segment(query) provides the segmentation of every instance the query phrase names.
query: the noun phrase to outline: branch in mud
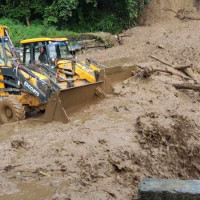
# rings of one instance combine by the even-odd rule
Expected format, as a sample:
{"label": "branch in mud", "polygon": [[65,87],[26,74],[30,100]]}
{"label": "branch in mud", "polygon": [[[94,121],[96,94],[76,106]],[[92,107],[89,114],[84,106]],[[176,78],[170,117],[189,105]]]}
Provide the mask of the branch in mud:
{"label": "branch in mud", "polygon": [[[136,77],[149,78],[153,73],[157,72],[161,72],[168,73],[172,75],[174,74],[170,71],[161,69],[155,69],[152,67],[150,68],[142,68],[144,69],[137,74],[136,73]],[[200,85],[196,85],[188,83],[169,83],[168,81],[168,84],[172,84],[176,89],[183,89],[196,90],[200,91]]]}
{"label": "branch in mud", "polygon": [[163,9],[163,10],[172,12],[176,14],[176,16],[174,16],[181,20],[187,19],[190,20],[200,20],[200,16],[189,16],[185,14],[184,15],[184,10],[179,10],[178,12],[168,8],[167,9]]}
{"label": "branch in mud", "polygon": [[165,65],[172,67],[172,65],[168,63],[165,61],[164,61],[161,59],[153,55],[150,55],[150,58],[154,59]]}
{"label": "branch in mud", "polygon": [[190,68],[186,69],[185,68],[184,72],[187,76],[193,79],[196,83],[200,83],[200,75],[198,73],[194,73],[194,71]]}
{"label": "branch in mud", "polygon": [[146,68],[142,71],[140,73],[138,76],[138,77],[149,78],[152,74],[156,72],[160,72],[169,73],[170,75],[174,75],[173,74],[172,72],[167,70],[166,68],[165,70],[159,69],[155,69],[152,67],[150,68]]}
{"label": "branch in mud", "polygon": [[122,38],[118,33],[117,36],[117,41],[121,46],[123,43],[123,42]]}
{"label": "branch in mud", "polygon": [[[147,68],[143,69],[144,70],[137,72],[139,73],[136,73],[135,77],[138,78],[148,78],[153,74],[153,70],[150,68]],[[137,67],[139,67],[138,65]]]}
{"label": "branch in mud", "polygon": [[184,83],[173,83],[172,85],[177,89],[181,89],[196,90],[200,90],[200,85],[195,85]]}
{"label": "branch in mud", "polygon": [[183,20],[184,19],[195,20],[200,20],[200,17],[196,17],[184,16]]}
{"label": "branch in mud", "polygon": [[[140,66],[141,65],[135,65],[139,68],[144,70],[142,71],[141,71],[139,76],[146,78],[150,76],[155,72],[160,72],[167,73],[171,75],[175,75],[180,77],[186,80],[190,80],[191,78],[185,75],[184,73],[177,70],[173,68],[168,66],[163,69],[157,68],[152,68],[154,67],[149,68]],[[147,75],[148,74],[150,75]]]}
{"label": "branch in mud", "polygon": [[102,191],[106,192],[107,193],[112,197],[116,199],[116,195],[114,193],[110,192],[107,190],[102,189]]}
{"label": "branch in mud", "polygon": [[174,66],[174,69],[180,70],[184,70],[190,68],[192,66],[190,65],[181,65],[183,66],[179,65],[181,66]]}
{"label": "branch in mud", "polygon": [[154,59],[162,63],[163,64],[173,68],[177,70],[183,70],[191,67],[193,65],[191,64],[187,65],[183,65],[177,66],[179,65],[173,65],[165,61],[164,61],[161,59],[153,55],[150,55],[150,58]]}
{"label": "branch in mud", "polygon": [[174,70],[174,73],[173,74],[181,76],[183,78],[189,79],[188,78],[192,79],[196,82],[199,83],[200,81],[200,77],[195,76],[195,75],[191,68],[192,64],[184,65],[179,65],[181,66],[176,65],[172,65],[165,61],[164,61],[161,59],[155,56],[151,55],[150,58],[154,59],[165,65],[166,65],[171,68],[171,69],[176,70],[176,74]]}
{"label": "branch in mud", "polygon": [[123,43],[123,37],[130,37],[133,35],[131,34],[125,34],[121,33],[123,34],[118,34],[116,35],[117,39],[117,41],[121,46]]}

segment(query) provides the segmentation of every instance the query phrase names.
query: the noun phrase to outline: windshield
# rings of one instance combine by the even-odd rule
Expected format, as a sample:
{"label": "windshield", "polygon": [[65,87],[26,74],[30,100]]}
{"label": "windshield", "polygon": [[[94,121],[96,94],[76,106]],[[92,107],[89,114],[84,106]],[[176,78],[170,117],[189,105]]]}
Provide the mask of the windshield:
{"label": "windshield", "polygon": [[48,44],[48,47],[51,60],[52,58],[54,59],[58,59],[67,58],[70,54],[68,50],[67,43],[65,42],[50,42],[52,43]]}
{"label": "windshield", "polygon": [[8,41],[5,41],[4,39],[5,51],[4,50],[2,41],[0,39],[0,64],[5,63],[6,60],[7,63],[10,62],[11,57],[12,59],[12,54],[8,44]]}

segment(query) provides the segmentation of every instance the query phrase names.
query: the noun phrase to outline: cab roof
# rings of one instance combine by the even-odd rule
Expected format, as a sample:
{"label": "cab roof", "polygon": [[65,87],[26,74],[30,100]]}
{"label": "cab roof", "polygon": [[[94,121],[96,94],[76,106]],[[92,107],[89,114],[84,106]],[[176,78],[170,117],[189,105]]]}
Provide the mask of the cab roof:
{"label": "cab roof", "polygon": [[55,41],[62,41],[60,42],[65,41],[69,40],[66,38],[65,38],[34,38],[30,39],[23,40],[19,43],[23,44],[34,43],[40,42],[51,41],[57,42]]}

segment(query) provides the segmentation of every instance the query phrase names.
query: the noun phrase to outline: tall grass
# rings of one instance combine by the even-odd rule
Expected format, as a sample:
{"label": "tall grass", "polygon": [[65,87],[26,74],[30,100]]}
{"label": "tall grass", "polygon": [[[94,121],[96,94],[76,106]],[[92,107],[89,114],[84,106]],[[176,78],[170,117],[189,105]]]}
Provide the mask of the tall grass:
{"label": "tall grass", "polygon": [[41,21],[36,21],[31,24],[32,25],[28,27],[17,21],[12,20],[7,18],[0,18],[0,25],[7,25],[10,33],[11,38],[15,46],[19,46],[20,42],[20,40],[33,38],[44,37],[68,37],[73,38],[80,37],[81,34],[80,33],[76,33],[72,31],[66,30],[60,30],[62,31],[56,30],[56,28],[52,26],[44,26]]}

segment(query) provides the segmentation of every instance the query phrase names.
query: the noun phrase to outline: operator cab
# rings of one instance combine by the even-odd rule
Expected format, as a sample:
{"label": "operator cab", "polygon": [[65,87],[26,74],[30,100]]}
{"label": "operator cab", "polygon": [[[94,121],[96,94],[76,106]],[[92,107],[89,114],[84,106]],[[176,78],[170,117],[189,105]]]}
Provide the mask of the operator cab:
{"label": "operator cab", "polygon": [[61,38],[57,39],[51,38],[38,38],[36,39],[32,39],[20,41],[23,46],[23,63],[27,65],[32,64],[39,61],[40,62],[44,64],[47,64],[53,67],[54,66],[55,66],[58,60],[65,59],[71,57],[72,57],[69,51],[67,43],[67,38]]}
{"label": "operator cab", "polygon": [[11,68],[11,61],[13,57],[13,54],[11,46],[13,44],[10,44],[9,40],[8,31],[9,33],[7,26],[1,26],[0,24],[0,65],[1,67],[6,66],[10,66]]}
{"label": "operator cab", "polygon": [[2,37],[0,40],[0,66],[11,66],[11,60],[13,56],[12,55],[11,49],[9,44],[8,39],[7,37]]}

